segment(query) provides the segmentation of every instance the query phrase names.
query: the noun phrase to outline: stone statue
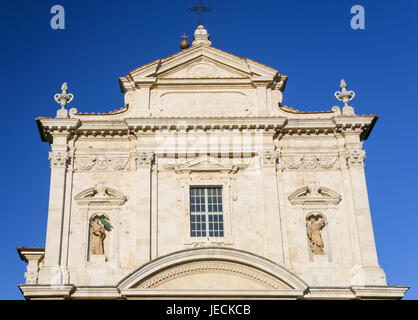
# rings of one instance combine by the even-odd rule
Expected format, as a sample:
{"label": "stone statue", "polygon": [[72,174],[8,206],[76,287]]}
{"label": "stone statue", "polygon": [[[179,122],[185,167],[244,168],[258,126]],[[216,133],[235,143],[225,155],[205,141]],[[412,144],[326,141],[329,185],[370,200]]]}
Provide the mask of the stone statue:
{"label": "stone statue", "polygon": [[320,215],[319,218],[315,218],[315,216],[311,216],[309,220],[309,222],[307,222],[307,233],[311,250],[313,254],[321,255],[325,255],[324,248],[324,244],[321,233],[321,229],[325,226],[325,221]]}
{"label": "stone statue", "polygon": [[91,223],[90,225],[91,227],[91,235],[90,239],[91,247],[91,254],[96,255],[103,255],[104,253],[104,240],[106,236],[105,231],[105,229],[101,222],[101,220],[99,217],[95,217]]}

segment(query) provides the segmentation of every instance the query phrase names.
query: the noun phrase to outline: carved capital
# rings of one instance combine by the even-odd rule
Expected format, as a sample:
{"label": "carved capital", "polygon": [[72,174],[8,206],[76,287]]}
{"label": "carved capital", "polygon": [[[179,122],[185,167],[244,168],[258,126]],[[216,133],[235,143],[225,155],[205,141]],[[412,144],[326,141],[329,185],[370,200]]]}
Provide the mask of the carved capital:
{"label": "carved capital", "polygon": [[25,275],[26,284],[38,284],[39,268],[44,256],[44,249],[37,248],[20,247],[17,249],[21,259],[27,263],[27,269]]}
{"label": "carved capital", "polygon": [[50,167],[53,168],[66,168],[70,161],[70,158],[68,152],[58,151],[51,151],[53,152],[49,152]]}
{"label": "carved capital", "polygon": [[347,167],[355,166],[359,166],[363,167],[364,165],[364,160],[366,156],[365,150],[359,149],[347,149],[345,153],[347,163]]}
{"label": "carved capital", "polygon": [[151,167],[154,162],[155,156],[156,155],[152,152],[139,152],[137,153],[136,154],[136,163],[138,168]]}
{"label": "carved capital", "polygon": [[275,151],[264,151],[263,156],[263,166],[266,167],[273,167],[276,165],[277,161],[277,156]]}

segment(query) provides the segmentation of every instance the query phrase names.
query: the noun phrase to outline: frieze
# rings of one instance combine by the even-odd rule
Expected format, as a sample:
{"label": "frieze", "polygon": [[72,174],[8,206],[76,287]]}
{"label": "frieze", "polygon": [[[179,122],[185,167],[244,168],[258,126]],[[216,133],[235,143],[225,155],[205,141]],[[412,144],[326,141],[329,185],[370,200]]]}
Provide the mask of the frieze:
{"label": "frieze", "polygon": [[283,156],[281,160],[283,168],[292,169],[314,169],[318,168],[323,169],[330,169],[334,167],[338,158],[338,155],[329,155],[309,154],[305,154],[305,155]]}
{"label": "frieze", "polygon": [[103,171],[110,170],[114,170],[118,171],[125,170],[128,166],[130,158],[116,157],[100,157],[94,156],[96,157],[90,157],[82,158],[76,157],[74,163],[74,170],[84,171],[95,170]]}

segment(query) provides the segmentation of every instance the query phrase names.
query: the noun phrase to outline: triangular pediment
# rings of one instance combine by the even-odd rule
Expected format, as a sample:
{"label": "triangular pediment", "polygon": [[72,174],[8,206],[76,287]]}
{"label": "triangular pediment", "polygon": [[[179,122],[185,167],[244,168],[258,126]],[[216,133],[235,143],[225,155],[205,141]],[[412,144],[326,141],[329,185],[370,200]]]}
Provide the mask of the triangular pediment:
{"label": "triangular pediment", "polygon": [[240,166],[230,164],[213,157],[208,156],[202,156],[171,167],[173,169],[177,172],[188,172],[192,171],[197,172],[234,172],[238,170]]}
{"label": "triangular pediment", "polygon": [[240,79],[245,78],[249,78],[250,74],[241,70],[227,66],[221,62],[212,59],[202,55],[202,56],[187,62],[169,70],[158,74],[156,78],[167,79],[214,79],[219,78],[223,79],[234,78]]}
{"label": "triangular pediment", "polygon": [[157,79],[162,78],[166,79],[193,78],[239,78],[262,77],[273,78],[279,71],[247,58],[242,58],[207,45],[199,45],[179,52],[173,55],[163,59],[159,59],[135,69],[130,72],[129,76],[120,78],[122,83],[129,79],[136,81],[142,81],[147,78]]}

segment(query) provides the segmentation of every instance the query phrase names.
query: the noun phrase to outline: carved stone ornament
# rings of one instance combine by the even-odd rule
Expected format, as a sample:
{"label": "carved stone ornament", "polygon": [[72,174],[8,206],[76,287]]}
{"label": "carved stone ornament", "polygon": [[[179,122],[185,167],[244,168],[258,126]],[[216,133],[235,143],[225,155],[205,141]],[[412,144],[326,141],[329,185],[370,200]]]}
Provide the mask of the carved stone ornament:
{"label": "carved stone ornament", "polygon": [[[105,247],[104,242],[106,238],[106,233],[112,231],[113,227],[110,223],[109,219],[106,215],[95,214],[90,220],[90,255],[105,255]],[[103,190],[100,192],[105,192],[105,189],[103,185]]]}
{"label": "carved stone ornament", "polygon": [[104,241],[106,237],[106,234],[104,226],[100,221],[100,217],[96,216],[90,223],[90,248],[91,254],[96,255],[103,255],[104,253]]}
{"label": "carved stone ornament", "polygon": [[69,161],[68,152],[53,151],[51,151],[53,152],[49,152],[50,167],[53,168],[65,168]]}
{"label": "carved stone ornament", "polygon": [[352,166],[364,166],[364,160],[366,156],[365,150],[359,149],[351,149],[346,151],[347,166],[349,167]]}
{"label": "carved stone ornament", "polygon": [[181,164],[175,165],[167,165],[167,169],[171,169],[178,173],[203,172],[207,173],[212,172],[236,173],[240,169],[245,168],[249,165],[245,164],[241,164],[235,165],[211,156],[205,155],[191,160],[187,160]]}
{"label": "carved stone ornament", "polygon": [[353,91],[347,91],[347,85],[343,78],[340,84],[341,91],[339,91],[335,92],[335,96],[338,100],[343,102],[345,104],[344,105],[342,109],[342,115],[345,116],[353,116],[355,115],[354,108],[348,105],[348,102],[355,98],[355,92]]}
{"label": "carved stone ornament", "polygon": [[44,248],[36,248],[20,247],[17,248],[20,258],[27,263],[27,269],[25,273],[26,284],[37,284],[38,282],[39,269],[44,256]]}
{"label": "carved stone ornament", "polygon": [[263,154],[263,165],[266,166],[275,166],[275,165],[277,161],[277,157],[275,151],[265,151]]}
{"label": "carved stone ornament", "polygon": [[79,204],[86,205],[96,202],[107,203],[112,204],[116,206],[121,206],[126,202],[127,198],[120,192],[112,188],[106,186],[105,182],[100,182],[94,187],[81,192],[75,196],[75,199]]}
{"label": "carved stone ornament", "polygon": [[57,103],[61,105],[61,109],[57,111],[56,119],[57,118],[68,118],[68,111],[65,109],[66,105],[72,101],[74,97],[72,93],[67,93],[68,89],[67,83],[65,82],[64,81],[61,88],[62,92],[54,95],[54,99]]}
{"label": "carved stone ornament", "polygon": [[143,289],[157,288],[164,283],[173,279],[183,277],[191,274],[195,274],[211,272],[217,272],[233,274],[253,279],[255,281],[260,283],[269,288],[278,289],[282,287],[281,283],[272,277],[268,277],[257,270],[232,263],[213,261],[215,262],[201,262],[191,263],[172,268],[145,282],[139,285],[138,288]]}
{"label": "carved stone ornament", "polygon": [[328,188],[322,187],[316,182],[311,182],[309,185],[299,189],[292,193],[289,197],[289,199],[292,205],[299,205],[322,204],[328,204],[337,205],[341,201],[342,197],[336,192]]}
{"label": "carved stone ornament", "polygon": [[324,242],[322,237],[321,232],[326,223],[324,216],[320,213],[312,213],[307,216],[306,221],[306,227],[307,235],[311,252],[316,255],[325,255],[324,248]]}
{"label": "carved stone ornament", "polygon": [[153,164],[155,155],[151,152],[139,152],[135,154],[136,160],[136,162],[138,167],[149,167]]}
{"label": "carved stone ornament", "polygon": [[118,171],[126,169],[129,162],[129,158],[115,157],[90,157],[86,158],[78,157],[74,161],[74,169],[77,170],[87,171],[90,170],[114,170]]}
{"label": "carved stone ornament", "polygon": [[197,63],[199,64],[194,64],[187,69],[187,73],[190,77],[195,78],[215,78],[217,75],[217,68],[207,63]]}
{"label": "carved stone ornament", "polygon": [[310,154],[308,155],[303,155],[285,156],[281,158],[282,162],[284,168],[291,169],[313,169],[317,168],[328,169],[333,168],[335,164],[338,157],[337,155],[314,155]]}
{"label": "carved stone ornament", "polygon": [[209,35],[207,31],[204,27],[203,25],[199,25],[197,29],[195,30],[194,35],[194,41],[192,42],[192,46],[196,46],[202,44],[211,46],[210,45],[212,44],[210,40],[209,39]]}

